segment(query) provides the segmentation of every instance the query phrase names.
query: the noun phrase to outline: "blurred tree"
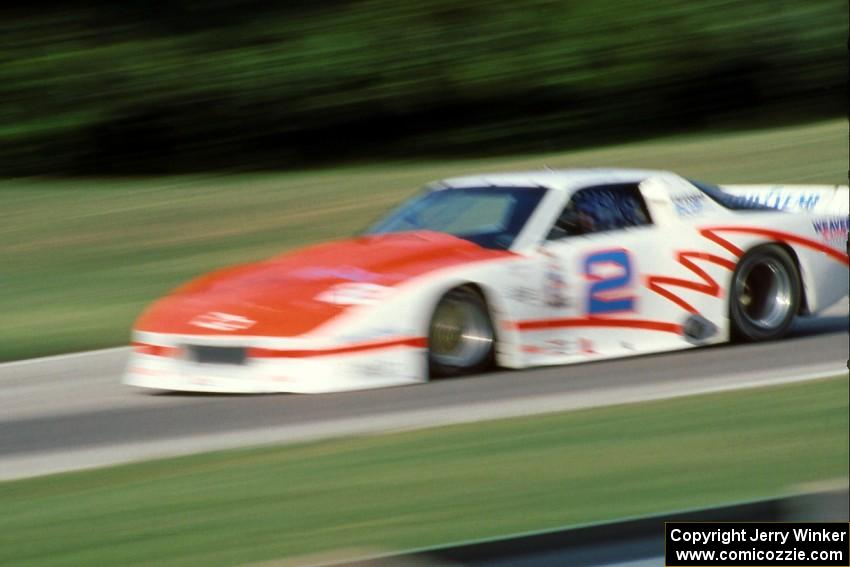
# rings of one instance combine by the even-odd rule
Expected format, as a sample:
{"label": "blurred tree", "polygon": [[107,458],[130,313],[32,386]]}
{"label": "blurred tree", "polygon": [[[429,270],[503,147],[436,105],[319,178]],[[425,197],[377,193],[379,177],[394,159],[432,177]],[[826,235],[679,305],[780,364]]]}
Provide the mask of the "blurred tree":
{"label": "blurred tree", "polygon": [[847,3],[839,0],[804,2],[797,0],[655,0],[557,0],[422,0],[412,3],[389,0],[299,0],[279,4],[252,0],[131,0],[119,3],[45,3],[36,8],[3,7],[0,16],[0,174],[43,173],[151,172],[236,167],[289,167],[311,161],[387,155],[490,154],[580,145],[703,125],[750,125],[763,120],[803,120],[845,112]]}

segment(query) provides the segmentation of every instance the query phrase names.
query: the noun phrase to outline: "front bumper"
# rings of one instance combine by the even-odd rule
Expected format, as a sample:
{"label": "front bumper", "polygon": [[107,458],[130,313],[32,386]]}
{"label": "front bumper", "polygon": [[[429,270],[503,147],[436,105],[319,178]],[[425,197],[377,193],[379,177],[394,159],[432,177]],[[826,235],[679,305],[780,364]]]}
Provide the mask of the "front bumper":
{"label": "front bumper", "polygon": [[[349,391],[420,383],[427,380],[427,349],[410,341],[385,341],[361,348],[339,348],[311,351],[291,351],[293,356],[287,356],[284,350],[280,356],[254,358],[250,356],[240,363],[214,363],[192,360],[180,346],[180,339],[164,336],[157,341],[160,347],[137,349],[131,354],[123,380],[125,384],[138,387],[175,391],[246,394],[265,393],[319,393]],[[250,349],[250,344],[236,345]],[[261,348],[265,353],[271,349]]]}

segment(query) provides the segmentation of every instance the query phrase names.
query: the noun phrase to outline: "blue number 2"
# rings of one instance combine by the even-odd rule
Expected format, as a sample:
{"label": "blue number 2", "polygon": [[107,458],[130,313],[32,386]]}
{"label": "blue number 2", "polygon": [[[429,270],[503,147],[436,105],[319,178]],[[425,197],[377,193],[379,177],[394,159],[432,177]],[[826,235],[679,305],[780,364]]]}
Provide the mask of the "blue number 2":
{"label": "blue number 2", "polygon": [[597,315],[634,310],[635,297],[628,290],[632,276],[632,272],[629,255],[626,250],[617,249],[597,252],[586,257],[584,263],[584,271],[586,278],[592,281],[588,294],[587,313],[591,315]]}

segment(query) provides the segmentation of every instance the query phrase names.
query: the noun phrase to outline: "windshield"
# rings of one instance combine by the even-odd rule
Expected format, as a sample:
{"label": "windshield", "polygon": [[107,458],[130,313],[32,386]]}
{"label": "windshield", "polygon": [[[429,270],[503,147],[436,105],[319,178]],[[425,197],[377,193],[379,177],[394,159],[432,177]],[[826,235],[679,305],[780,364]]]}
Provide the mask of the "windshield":
{"label": "windshield", "polygon": [[544,195],[546,189],[538,187],[526,188],[512,187],[508,188],[488,187],[480,188],[446,189],[428,191],[408,201],[367,230],[365,234],[380,234],[421,230],[428,230],[446,233],[471,241],[485,248],[502,249],[509,248]]}

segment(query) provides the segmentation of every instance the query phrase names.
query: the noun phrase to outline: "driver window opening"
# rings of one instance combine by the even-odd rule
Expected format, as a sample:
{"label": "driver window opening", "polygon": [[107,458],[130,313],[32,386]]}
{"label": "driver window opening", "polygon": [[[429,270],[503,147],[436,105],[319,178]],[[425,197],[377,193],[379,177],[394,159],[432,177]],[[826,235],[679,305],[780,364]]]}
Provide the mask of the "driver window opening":
{"label": "driver window opening", "polygon": [[576,192],[562,211],[549,233],[546,240],[555,240],[571,236],[576,236],[649,225],[652,221],[645,203],[636,184],[619,184],[585,188]]}

